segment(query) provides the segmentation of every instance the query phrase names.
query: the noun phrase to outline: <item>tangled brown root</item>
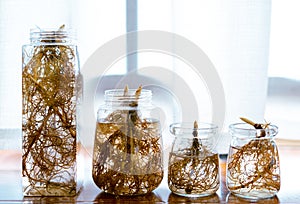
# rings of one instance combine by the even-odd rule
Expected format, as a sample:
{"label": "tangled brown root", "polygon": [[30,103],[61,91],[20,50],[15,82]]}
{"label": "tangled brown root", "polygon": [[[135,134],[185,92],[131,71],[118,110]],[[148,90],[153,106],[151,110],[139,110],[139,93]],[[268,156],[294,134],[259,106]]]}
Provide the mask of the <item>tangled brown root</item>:
{"label": "tangled brown root", "polygon": [[219,187],[219,163],[218,154],[214,153],[208,149],[205,145],[203,145],[200,138],[198,138],[198,125],[195,120],[194,125],[192,144],[190,147],[170,153],[169,160],[168,183],[169,187],[172,192],[180,195],[193,196],[203,196],[212,194],[216,192]]}
{"label": "tangled brown root", "polygon": [[27,186],[24,190],[26,195],[74,195],[76,192],[76,150],[77,146],[76,133],[76,90],[77,74],[75,69],[76,63],[75,55],[74,51],[71,47],[62,45],[47,45],[41,45],[34,47],[33,53],[24,53],[31,56],[29,61],[24,63],[22,75],[23,119],[22,127],[23,139],[22,172],[23,177]]}
{"label": "tangled brown root", "polygon": [[[98,121],[96,128],[93,162],[93,179],[98,187],[108,193],[119,195],[141,195],[152,191],[159,185],[163,177],[162,154],[160,126],[159,121],[153,120],[140,120],[139,112],[135,109],[129,110],[117,110],[113,112],[102,121]],[[130,106],[134,107],[138,106],[137,101],[133,101]],[[137,96],[140,94],[141,88],[136,91]],[[124,95],[127,89],[125,87]]]}
{"label": "tangled brown root", "polygon": [[227,188],[234,193],[247,197],[271,197],[280,190],[280,181],[279,158],[277,146],[273,140],[265,137],[266,135],[267,129],[270,124],[257,124],[245,118],[241,118],[241,119],[255,128],[260,130],[257,136],[242,146],[230,146],[227,168]]}

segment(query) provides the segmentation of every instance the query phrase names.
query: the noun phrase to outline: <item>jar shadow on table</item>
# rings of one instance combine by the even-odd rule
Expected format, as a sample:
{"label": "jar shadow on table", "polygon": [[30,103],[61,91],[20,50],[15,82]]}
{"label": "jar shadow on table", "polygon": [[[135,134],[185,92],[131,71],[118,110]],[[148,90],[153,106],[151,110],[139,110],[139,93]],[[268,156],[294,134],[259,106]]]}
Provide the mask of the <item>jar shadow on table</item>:
{"label": "jar shadow on table", "polygon": [[76,198],[78,197],[74,196],[65,197],[61,196],[36,196],[32,197],[24,197],[23,202],[26,203],[76,203]]}
{"label": "jar shadow on table", "polygon": [[106,193],[102,191],[102,192],[98,194],[96,198],[95,197],[94,202],[101,203],[115,203],[113,202],[124,203],[144,202],[151,203],[164,203],[161,197],[156,194],[153,192],[144,195],[126,196],[120,196],[107,193]]}
{"label": "jar shadow on table", "polygon": [[173,193],[170,193],[169,197],[168,198],[168,203],[220,203],[220,199],[218,195],[218,194],[215,193],[211,195],[202,197],[190,197],[180,196]]}
{"label": "jar shadow on table", "polygon": [[231,193],[229,193],[226,198],[226,203],[253,203],[270,204],[275,204],[280,203],[278,197],[275,195],[274,197],[270,198],[256,200],[252,199],[248,199],[240,197],[237,196]]}

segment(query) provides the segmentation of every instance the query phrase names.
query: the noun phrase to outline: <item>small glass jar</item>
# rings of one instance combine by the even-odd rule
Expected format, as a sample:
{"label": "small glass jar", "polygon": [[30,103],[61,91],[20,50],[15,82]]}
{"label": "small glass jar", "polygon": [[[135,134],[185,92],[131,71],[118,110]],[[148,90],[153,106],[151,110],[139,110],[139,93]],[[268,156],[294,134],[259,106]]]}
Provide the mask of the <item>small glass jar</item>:
{"label": "small glass jar", "polygon": [[168,185],[170,190],[174,193],[178,195],[190,197],[196,197],[207,196],[215,193],[219,187],[219,160],[218,155],[214,150],[217,131],[217,126],[213,125],[214,124],[199,123],[195,129],[192,123],[175,123],[170,126],[170,131],[175,137],[169,157],[168,174]]}
{"label": "small glass jar", "polygon": [[81,187],[81,181],[78,180],[77,168],[78,156],[80,145],[78,131],[77,115],[80,102],[82,79],[79,70],[79,64],[77,51],[77,47],[72,43],[72,39],[71,31],[67,31],[62,28],[58,30],[48,30],[32,29],[30,33],[30,44],[22,46],[22,58],[23,62],[22,71],[22,161],[23,195],[28,196],[75,196]]}
{"label": "small glass jar", "polygon": [[104,98],[105,102],[98,110],[93,155],[93,163],[92,174],[95,184],[106,193],[118,195],[140,195],[148,193],[154,190],[161,183],[163,176],[163,159],[161,130],[159,118],[155,108],[152,104],[152,92],[143,88],[138,96],[136,91],[132,89],[126,90],[115,89],[113,90],[106,90]]}
{"label": "small glass jar", "polygon": [[237,123],[229,126],[230,132],[232,138],[227,161],[227,166],[226,181],[228,189],[237,196],[250,199],[261,199],[273,197],[280,190],[280,173],[279,156],[277,147],[273,137],[278,133],[278,128],[274,125],[269,125],[265,128],[261,129],[256,129],[251,125],[244,123]]}

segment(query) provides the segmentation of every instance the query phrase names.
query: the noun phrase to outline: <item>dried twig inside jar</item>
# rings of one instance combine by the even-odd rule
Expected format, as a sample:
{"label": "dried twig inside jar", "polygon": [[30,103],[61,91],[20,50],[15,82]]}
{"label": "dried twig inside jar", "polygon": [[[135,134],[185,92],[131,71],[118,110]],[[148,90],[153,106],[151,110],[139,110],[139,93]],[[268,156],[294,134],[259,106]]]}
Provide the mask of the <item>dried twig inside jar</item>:
{"label": "dried twig inside jar", "polygon": [[231,145],[228,159],[227,170],[227,185],[230,191],[248,197],[270,197],[280,190],[279,158],[277,147],[275,143],[269,135],[269,123],[263,124],[254,123],[250,120],[245,118],[240,118],[245,122],[255,128],[256,132],[256,137],[251,139],[246,140],[244,137],[243,141],[249,141],[245,144],[239,145]]}
{"label": "dried twig inside jar", "polygon": [[106,192],[118,195],[136,195],[148,193],[155,189],[160,183],[163,177],[162,162],[162,157],[160,125],[158,120],[148,119],[141,119],[140,109],[138,109],[139,105],[139,100],[142,93],[141,85],[135,92],[134,96],[130,96],[127,85],[124,90],[124,94],[120,97],[122,102],[117,101],[118,106],[116,106],[114,111],[105,118],[98,120],[96,130],[93,161],[93,178],[98,187],[102,189]]}
{"label": "dried twig inside jar", "polygon": [[[204,145],[198,135],[198,124],[196,120],[194,123],[194,127],[192,132],[192,145],[183,149],[176,149],[176,142],[181,143],[185,143],[184,139],[175,139],[175,143],[173,145],[173,150],[170,154],[169,161],[169,168],[168,179],[169,187],[172,192],[180,195],[191,196],[202,196],[209,195],[215,193],[219,186],[219,170],[218,172],[219,164],[218,155]],[[184,138],[190,140],[191,138]]]}
{"label": "dried twig inside jar", "polygon": [[[41,43],[33,46],[32,53],[25,53],[25,57],[31,56],[23,66],[22,79],[23,115],[23,123],[22,125],[23,139],[22,172],[25,185],[29,185],[24,190],[25,195],[41,195],[64,196],[76,194],[76,147],[77,143],[76,138],[76,89],[77,66],[75,50],[70,46],[62,44],[60,38],[53,38],[51,42],[44,42],[41,38]],[[59,35],[59,32],[55,34]]]}

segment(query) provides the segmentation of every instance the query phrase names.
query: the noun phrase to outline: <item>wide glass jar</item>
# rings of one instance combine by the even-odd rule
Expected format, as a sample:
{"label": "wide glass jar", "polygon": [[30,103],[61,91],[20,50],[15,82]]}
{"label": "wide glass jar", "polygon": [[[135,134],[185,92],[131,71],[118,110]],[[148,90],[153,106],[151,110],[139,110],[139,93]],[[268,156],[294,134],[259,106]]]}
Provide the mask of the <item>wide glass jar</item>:
{"label": "wide glass jar", "polygon": [[273,197],[280,189],[280,173],[279,156],[277,147],[273,137],[278,133],[278,128],[274,125],[267,124],[266,127],[257,129],[251,125],[244,123],[236,123],[229,126],[232,138],[227,161],[227,171],[226,180],[228,189],[234,194],[243,198],[256,199],[260,199]]}
{"label": "wide glass jar", "polygon": [[95,184],[101,189],[108,193],[119,195],[139,195],[148,193],[155,189],[161,183],[163,176],[163,160],[161,130],[159,118],[151,101],[152,93],[150,90],[145,90],[140,87],[137,90],[124,88],[124,90],[117,89],[105,91],[105,104],[100,107],[98,111],[93,154],[93,165],[92,174]]}
{"label": "wide glass jar", "polygon": [[78,138],[77,108],[80,102],[82,80],[79,70],[79,65],[76,45],[73,44],[70,32],[61,27],[59,30],[47,30],[33,29],[30,33],[30,44],[22,46],[22,58],[23,62],[22,71],[22,164],[23,192],[25,196],[74,196],[79,190],[81,186],[77,173],[77,167],[78,153],[80,146]]}
{"label": "wide glass jar", "polygon": [[212,124],[200,123],[193,123],[175,123],[170,126],[170,131],[175,137],[169,157],[168,174],[168,186],[172,192],[178,195],[190,197],[196,197],[207,196],[213,194],[218,190],[220,181],[219,180],[219,161],[218,154],[214,151],[217,132],[217,126]]}

